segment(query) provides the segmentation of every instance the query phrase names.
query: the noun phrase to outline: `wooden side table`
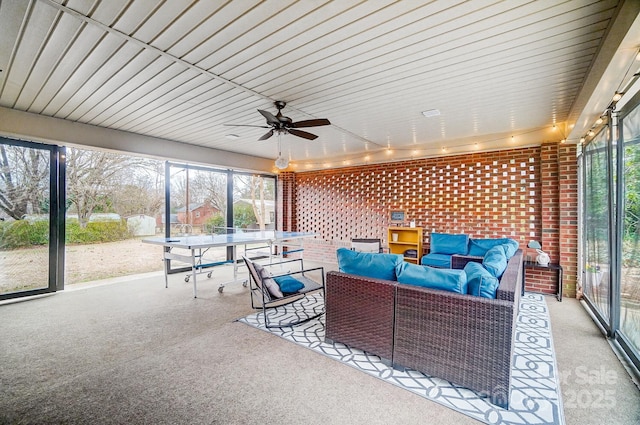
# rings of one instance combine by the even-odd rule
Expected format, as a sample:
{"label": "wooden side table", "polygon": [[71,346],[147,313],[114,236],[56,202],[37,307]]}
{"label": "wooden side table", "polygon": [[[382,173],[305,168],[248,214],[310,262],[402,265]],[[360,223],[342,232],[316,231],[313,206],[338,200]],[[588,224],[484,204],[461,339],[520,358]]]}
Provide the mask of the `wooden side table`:
{"label": "wooden side table", "polygon": [[559,264],[554,263],[550,263],[545,266],[541,265],[534,261],[523,261],[523,278],[522,295],[524,295],[525,288],[526,284],[526,269],[528,268],[532,269],[547,270],[557,270],[557,280],[556,297],[558,301],[562,301],[562,295],[563,287],[562,283],[563,277],[563,267]]}

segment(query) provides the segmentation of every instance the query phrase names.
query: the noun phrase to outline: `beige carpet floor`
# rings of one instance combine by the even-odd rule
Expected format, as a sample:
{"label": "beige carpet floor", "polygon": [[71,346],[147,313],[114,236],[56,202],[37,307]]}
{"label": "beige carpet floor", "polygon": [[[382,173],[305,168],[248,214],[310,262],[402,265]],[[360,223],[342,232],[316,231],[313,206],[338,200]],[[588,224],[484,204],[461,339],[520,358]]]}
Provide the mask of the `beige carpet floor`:
{"label": "beige carpet floor", "polygon": [[[217,272],[212,280],[200,279],[197,299],[192,298],[192,287],[179,275],[171,276],[169,289],[164,288],[164,277],[158,273],[80,286],[51,296],[0,305],[0,424],[66,424],[301,424],[476,424],[475,420],[291,343],[235,321],[251,312],[247,288],[234,283],[219,294],[217,282],[226,279]],[[567,424],[640,424],[640,392],[577,300],[567,299],[560,302],[548,299]],[[601,374],[605,379],[584,379]],[[230,273],[230,267],[220,271]]]}

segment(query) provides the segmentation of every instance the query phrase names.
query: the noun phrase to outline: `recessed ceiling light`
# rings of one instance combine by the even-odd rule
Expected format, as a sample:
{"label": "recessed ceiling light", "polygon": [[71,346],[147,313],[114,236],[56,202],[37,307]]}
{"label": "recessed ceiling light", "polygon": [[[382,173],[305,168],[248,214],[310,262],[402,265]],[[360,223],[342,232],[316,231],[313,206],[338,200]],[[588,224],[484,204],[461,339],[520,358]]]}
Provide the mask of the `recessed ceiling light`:
{"label": "recessed ceiling light", "polygon": [[429,110],[423,111],[422,114],[426,117],[431,117],[438,116],[440,115],[440,111],[437,109],[431,109]]}
{"label": "recessed ceiling light", "polygon": [[227,138],[230,139],[238,139],[240,136],[236,134],[228,134],[224,136]]}

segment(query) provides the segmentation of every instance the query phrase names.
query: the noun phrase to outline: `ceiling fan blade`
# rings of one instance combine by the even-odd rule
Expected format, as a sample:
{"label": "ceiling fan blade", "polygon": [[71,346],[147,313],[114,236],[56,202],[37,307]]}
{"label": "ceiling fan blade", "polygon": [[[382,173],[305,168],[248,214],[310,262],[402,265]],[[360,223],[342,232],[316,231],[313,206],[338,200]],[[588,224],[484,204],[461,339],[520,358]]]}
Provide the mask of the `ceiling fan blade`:
{"label": "ceiling fan blade", "polygon": [[268,124],[275,125],[279,125],[280,123],[279,119],[277,117],[270,113],[270,112],[258,109],[258,110],[266,119]]}
{"label": "ceiling fan blade", "polygon": [[260,141],[265,140],[269,138],[274,134],[274,130],[271,130],[258,139],[258,141]]}
{"label": "ceiling fan blade", "polygon": [[329,120],[327,119],[313,119],[309,120],[305,120],[292,123],[291,127],[296,128],[300,128],[309,127],[320,126],[329,125],[331,124]]}
{"label": "ceiling fan blade", "polygon": [[226,126],[239,126],[248,127],[265,128],[270,128],[270,126],[260,125],[253,125],[235,124],[223,124]]}
{"label": "ceiling fan blade", "polygon": [[307,139],[312,140],[316,139],[319,136],[300,130],[298,130],[290,128],[286,130],[290,133],[290,134]]}

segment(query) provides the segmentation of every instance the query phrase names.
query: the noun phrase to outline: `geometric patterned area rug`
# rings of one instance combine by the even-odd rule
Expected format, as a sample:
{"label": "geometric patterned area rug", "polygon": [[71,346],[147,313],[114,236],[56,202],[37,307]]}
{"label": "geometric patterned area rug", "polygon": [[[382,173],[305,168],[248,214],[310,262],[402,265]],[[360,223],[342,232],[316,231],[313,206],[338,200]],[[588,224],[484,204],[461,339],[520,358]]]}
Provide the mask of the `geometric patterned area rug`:
{"label": "geometric patterned area rug", "polygon": [[[560,392],[558,372],[552,342],[549,317],[546,302],[542,294],[526,293],[521,299],[516,329],[509,410],[490,404],[487,397],[439,378],[429,376],[411,369],[400,371],[383,364],[378,357],[339,343],[328,344],[324,340],[324,315],[292,327],[266,329],[262,311],[237,320],[329,357],[354,368],[487,424],[565,424]],[[270,324],[291,322],[293,317],[300,318],[300,310],[312,316],[324,310],[323,298],[319,294],[299,301],[305,305],[279,307],[268,312]]]}

